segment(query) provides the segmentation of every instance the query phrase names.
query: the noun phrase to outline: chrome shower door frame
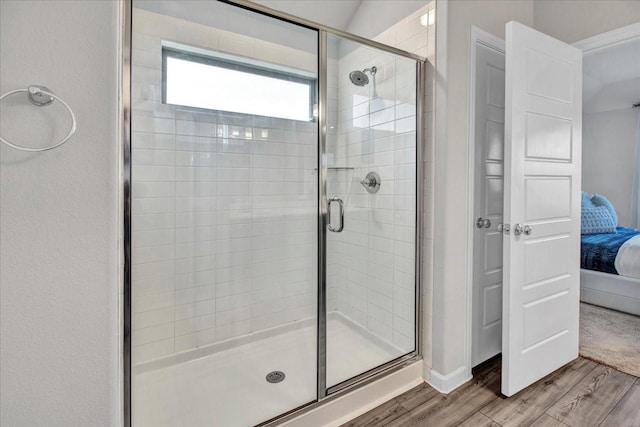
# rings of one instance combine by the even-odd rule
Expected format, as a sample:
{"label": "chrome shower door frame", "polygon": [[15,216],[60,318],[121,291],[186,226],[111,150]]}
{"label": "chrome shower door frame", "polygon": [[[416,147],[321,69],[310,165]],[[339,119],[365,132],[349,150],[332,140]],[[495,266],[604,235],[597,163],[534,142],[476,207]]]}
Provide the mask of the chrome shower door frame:
{"label": "chrome shower door frame", "polygon": [[[424,164],[423,153],[425,97],[426,58],[358,36],[341,31],[245,0],[216,0],[307,28],[318,31],[318,233],[318,249],[317,382],[317,401],[292,410],[262,424],[266,426],[272,426],[300,415],[421,359],[422,333],[421,257],[424,197],[422,189]],[[329,388],[326,387],[327,307],[326,303],[327,289],[326,253],[328,228],[327,171],[326,151],[327,136],[327,38],[329,34],[416,61],[416,212],[415,253],[415,321],[414,334],[415,346],[413,351]],[[121,42],[122,56],[121,61],[120,114],[122,146],[121,174],[122,178],[122,236],[123,240],[122,259],[123,268],[122,313],[123,352],[122,393],[123,423],[125,427],[132,427],[131,393],[132,389],[131,338],[131,245],[132,241],[131,228],[132,215],[131,196],[131,52],[133,0],[124,0],[121,4]]]}
{"label": "chrome shower door frame", "polygon": [[326,381],[326,374],[327,324],[327,271],[326,267],[327,243],[327,234],[330,221],[328,217],[327,182],[327,164],[325,155],[327,139],[327,116],[328,112],[327,99],[327,64],[328,44],[326,31],[320,29],[318,41],[318,138],[318,232],[317,240],[318,244],[318,268],[317,327],[317,398],[319,402],[327,396]]}

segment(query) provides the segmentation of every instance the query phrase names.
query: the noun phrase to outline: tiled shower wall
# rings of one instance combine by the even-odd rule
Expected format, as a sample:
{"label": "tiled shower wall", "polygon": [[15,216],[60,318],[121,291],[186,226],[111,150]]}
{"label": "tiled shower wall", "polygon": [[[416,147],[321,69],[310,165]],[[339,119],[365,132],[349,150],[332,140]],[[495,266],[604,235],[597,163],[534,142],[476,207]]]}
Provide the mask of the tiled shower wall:
{"label": "tiled shower wall", "polygon": [[[358,47],[340,58],[338,68],[338,109],[336,146],[328,149],[334,151],[335,165],[353,167],[352,169],[329,171],[329,191],[333,191],[346,202],[345,229],[341,234],[329,234],[329,297],[329,308],[339,312],[406,352],[413,348],[414,337],[415,201],[416,164],[414,159],[416,131],[414,62],[365,47]],[[424,116],[423,175],[425,179],[423,229],[423,297],[425,302],[431,302],[432,205],[433,184],[432,121],[432,66],[434,55],[434,24],[429,25],[428,14],[435,5],[429,4],[380,34],[375,40],[430,58],[425,77],[426,90]],[[348,73],[376,65],[378,69],[374,86],[372,77],[368,86],[358,87],[349,82]],[[359,183],[370,170],[380,173],[382,185],[378,193],[369,195]],[[430,325],[430,309],[423,312],[426,328]],[[424,336],[426,346],[430,346],[430,334],[427,330]],[[349,46],[342,46],[342,50],[350,51]]]}
{"label": "tiled shower wall", "polygon": [[316,71],[315,55],[148,11],[134,9],[132,97],[133,231],[132,243],[133,357],[135,364],[302,319],[316,316],[316,295],[317,171],[317,129],[314,123],[184,108],[161,103],[161,44],[163,40],[246,56],[307,71]]}
{"label": "tiled shower wall", "polygon": [[[133,44],[133,213],[133,292],[134,364],[316,315],[316,124],[234,114],[211,113],[161,104],[161,40],[165,40],[243,55],[308,71],[316,70],[315,55],[142,10],[135,10]],[[413,349],[413,256],[415,248],[412,231],[415,170],[408,161],[415,139],[413,101],[402,78],[407,71],[388,55],[373,56],[355,51],[341,58],[337,54],[328,60],[328,158],[330,166],[356,165],[357,170],[329,170],[329,194],[338,193],[347,203],[345,234],[330,234],[328,253],[328,305],[400,348]],[[431,90],[427,90],[425,117],[425,195],[423,273],[423,296],[430,302],[433,193]],[[433,58],[433,27],[420,26],[420,18],[431,6],[427,6],[381,34],[376,40]],[[348,72],[380,64],[376,82],[379,98],[369,103],[370,93],[357,91],[347,80]],[[380,172],[384,184],[378,195],[368,195],[358,182],[370,169]],[[392,108],[383,100],[397,98],[403,102]],[[427,66],[427,83],[433,84],[432,68]],[[426,324],[430,326],[428,304],[424,304]],[[430,347],[430,334],[427,329],[424,343]]]}
{"label": "tiled shower wall", "polygon": [[433,284],[434,218],[434,197],[435,185],[434,160],[435,156],[434,149],[435,123],[434,119],[435,97],[435,74],[436,28],[435,15],[436,1],[432,0],[423,7],[376,37],[377,41],[426,57],[424,81],[425,88],[423,106],[423,161],[421,166],[423,172],[422,193],[423,198],[422,213],[421,272],[422,310],[422,352],[424,363],[427,367],[431,367],[431,347]]}
{"label": "tiled shower wall", "polygon": [[434,114],[435,72],[436,28],[435,15],[436,1],[432,0],[420,9],[388,29],[375,38],[379,42],[417,54],[427,58],[425,69],[424,82],[425,88],[423,106],[423,161],[421,166],[423,174],[422,190],[423,194],[422,216],[421,269],[422,313],[422,352],[424,363],[427,367],[431,366],[431,344],[433,288],[434,212],[434,193],[435,189],[434,158],[434,143],[435,129]]}
{"label": "tiled shower wall", "polygon": [[[414,341],[415,251],[415,97],[415,62],[364,47],[360,47],[340,59],[338,72],[339,84],[338,150],[336,163],[354,168],[350,191],[346,196],[345,229],[342,234],[330,237],[340,240],[342,252],[339,262],[344,268],[337,284],[337,310],[376,335],[406,351],[412,350]],[[359,87],[351,84],[348,76],[351,71],[364,69],[375,65],[379,71],[367,86]],[[359,182],[370,170],[380,174],[382,182],[379,192],[370,195]]]}

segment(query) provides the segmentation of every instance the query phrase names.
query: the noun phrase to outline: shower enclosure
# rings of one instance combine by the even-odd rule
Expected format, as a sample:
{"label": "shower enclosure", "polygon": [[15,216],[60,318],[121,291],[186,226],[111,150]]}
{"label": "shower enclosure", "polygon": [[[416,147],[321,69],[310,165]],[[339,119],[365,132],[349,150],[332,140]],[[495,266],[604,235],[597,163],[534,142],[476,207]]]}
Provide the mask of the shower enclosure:
{"label": "shower enclosure", "polygon": [[313,407],[330,395],[343,392],[419,356],[417,187],[420,157],[422,59],[417,56],[289,16],[218,1],[133,1],[131,10],[130,143],[124,158],[131,154],[129,184],[131,190],[125,227],[130,227],[125,284],[125,356],[129,419],[132,426],[239,426],[265,423],[304,407]]}

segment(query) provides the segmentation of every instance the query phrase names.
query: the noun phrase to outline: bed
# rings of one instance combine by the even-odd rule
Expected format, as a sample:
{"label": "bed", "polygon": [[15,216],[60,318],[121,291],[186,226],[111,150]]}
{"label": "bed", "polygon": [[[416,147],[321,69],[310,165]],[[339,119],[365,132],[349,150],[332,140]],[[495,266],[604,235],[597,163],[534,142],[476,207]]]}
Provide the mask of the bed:
{"label": "bed", "polygon": [[582,235],[581,241],[581,301],[633,314],[640,316],[640,231],[631,228],[617,227],[615,233]]}

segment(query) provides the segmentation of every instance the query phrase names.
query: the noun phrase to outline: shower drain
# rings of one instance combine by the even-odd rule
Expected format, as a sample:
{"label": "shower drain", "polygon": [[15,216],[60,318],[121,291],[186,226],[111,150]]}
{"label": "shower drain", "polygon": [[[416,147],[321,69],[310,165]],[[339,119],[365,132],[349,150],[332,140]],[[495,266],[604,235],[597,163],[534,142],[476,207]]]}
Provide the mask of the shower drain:
{"label": "shower drain", "polygon": [[272,371],[266,375],[266,378],[267,382],[272,383],[278,383],[284,380],[285,378],[285,373],[281,371]]}

